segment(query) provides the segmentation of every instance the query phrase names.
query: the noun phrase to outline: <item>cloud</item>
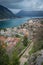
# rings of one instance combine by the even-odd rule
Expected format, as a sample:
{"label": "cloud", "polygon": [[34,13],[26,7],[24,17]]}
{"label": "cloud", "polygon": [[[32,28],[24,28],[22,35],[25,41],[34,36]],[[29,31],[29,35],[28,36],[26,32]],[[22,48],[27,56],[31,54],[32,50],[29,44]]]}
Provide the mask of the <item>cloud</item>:
{"label": "cloud", "polygon": [[43,0],[0,0],[0,4],[1,4],[11,9],[16,9],[29,10],[43,10]]}
{"label": "cloud", "polygon": [[6,1],[10,3],[22,2],[24,0],[0,0],[0,2],[6,2]]}
{"label": "cloud", "polygon": [[[41,0],[23,0],[22,2],[14,3],[11,4],[12,8],[20,9],[27,10],[43,10],[43,8],[42,4],[43,4]],[[13,6],[14,6],[14,7],[13,8]]]}
{"label": "cloud", "polygon": [[[2,5],[9,8],[13,8],[11,9],[16,8],[17,6],[17,4],[16,7],[15,6],[15,5],[11,5],[14,4],[15,4],[23,1],[24,0],[0,0],[0,5]],[[18,7],[19,8],[19,5]]]}

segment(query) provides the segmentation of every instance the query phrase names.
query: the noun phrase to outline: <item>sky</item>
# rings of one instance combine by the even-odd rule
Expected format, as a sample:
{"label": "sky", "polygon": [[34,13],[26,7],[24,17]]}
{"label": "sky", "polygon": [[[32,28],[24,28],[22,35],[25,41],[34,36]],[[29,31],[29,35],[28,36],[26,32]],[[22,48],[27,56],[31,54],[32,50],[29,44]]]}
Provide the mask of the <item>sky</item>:
{"label": "sky", "polygon": [[13,13],[17,13],[22,10],[30,11],[35,10],[35,11],[42,10],[43,10],[43,0],[0,0],[0,5],[2,5],[10,9]]}

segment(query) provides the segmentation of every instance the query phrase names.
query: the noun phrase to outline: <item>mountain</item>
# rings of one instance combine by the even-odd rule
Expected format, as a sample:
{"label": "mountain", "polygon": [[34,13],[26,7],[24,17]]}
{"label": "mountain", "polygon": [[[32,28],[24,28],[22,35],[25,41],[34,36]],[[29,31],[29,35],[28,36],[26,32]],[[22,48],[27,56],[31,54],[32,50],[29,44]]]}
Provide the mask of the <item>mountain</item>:
{"label": "mountain", "polygon": [[14,18],[17,16],[15,15],[7,8],[1,5],[0,6],[0,19],[3,19]]}
{"label": "mountain", "polygon": [[28,16],[29,17],[39,17],[43,16],[43,11],[25,11],[21,10],[20,12],[16,14],[17,16],[22,17]]}

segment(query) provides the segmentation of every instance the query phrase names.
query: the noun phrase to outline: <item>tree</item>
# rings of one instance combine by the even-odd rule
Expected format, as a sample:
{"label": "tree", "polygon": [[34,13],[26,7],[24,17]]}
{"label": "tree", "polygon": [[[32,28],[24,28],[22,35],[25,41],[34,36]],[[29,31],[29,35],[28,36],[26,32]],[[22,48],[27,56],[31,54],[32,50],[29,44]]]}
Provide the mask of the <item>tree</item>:
{"label": "tree", "polygon": [[28,65],[27,61],[26,63],[25,61],[24,65]]}
{"label": "tree", "polygon": [[6,54],[5,44],[1,42],[0,43],[0,65],[9,65],[9,57],[7,53]]}
{"label": "tree", "polygon": [[27,46],[28,42],[28,37],[26,36],[24,36],[23,41],[24,46]]}
{"label": "tree", "polygon": [[18,55],[16,51],[13,53],[12,60],[12,65],[19,65],[20,64]]}
{"label": "tree", "polygon": [[0,30],[8,31],[6,29],[6,28],[0,28]]}

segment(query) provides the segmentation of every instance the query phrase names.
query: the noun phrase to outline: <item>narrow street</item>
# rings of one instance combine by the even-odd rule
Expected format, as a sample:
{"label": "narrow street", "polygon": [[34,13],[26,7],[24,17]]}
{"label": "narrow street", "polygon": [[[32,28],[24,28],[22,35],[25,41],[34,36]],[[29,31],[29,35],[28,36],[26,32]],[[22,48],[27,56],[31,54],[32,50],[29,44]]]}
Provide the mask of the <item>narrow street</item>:
{"label": "narrow street", "polygon": [[28,60],[29,52],[31,49],[33,45],[33,41],[30,45],[21,57],[20,60],[20,65],[24,65],[24,63]]}

